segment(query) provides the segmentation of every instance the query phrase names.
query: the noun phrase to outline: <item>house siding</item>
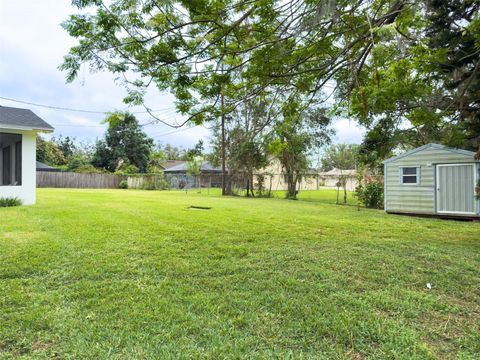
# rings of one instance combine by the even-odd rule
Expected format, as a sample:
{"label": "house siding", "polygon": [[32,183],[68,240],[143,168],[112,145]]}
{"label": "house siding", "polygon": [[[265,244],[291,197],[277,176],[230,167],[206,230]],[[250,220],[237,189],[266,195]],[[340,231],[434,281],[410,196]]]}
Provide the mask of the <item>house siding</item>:
{"label": "house siding", "polygon": [[[385,163],[385,187],[386,191],[385,206],[385,210],[391,212],[408,212],[432,214],[436,212],[436,168],[435,164],[446,163],[471,163],[475,161],[472,156],[457,153],[443,149],[433,147],[429,147],[401,158]],[[402,167],[418,167],[420,179],[418,184],[407,185],[401,184],[401,177],[400,172]]]}
{"label": "house siding", "polygon": [[[258,183],[260,174],[265,177],[265,185],[268,189],[271,183],[272,190],[288,190],[288,185],[285,179],[285,175],[281,164],[278,159],[271,159],[270,164],[266,167],[258,171],[254,176],[254,183]],[[312,172],[305,174],[298,185],[298,190],[302,191],[305,190],[318,190],[321,188],[337,188],[337,184],[340,176],[335,174],[323,173],[312,171]],[[354,191],[358,184],[356,173],[349,173],[350,170],[345,170],[345,176],[348,174],[346,185],[347,191]]]}

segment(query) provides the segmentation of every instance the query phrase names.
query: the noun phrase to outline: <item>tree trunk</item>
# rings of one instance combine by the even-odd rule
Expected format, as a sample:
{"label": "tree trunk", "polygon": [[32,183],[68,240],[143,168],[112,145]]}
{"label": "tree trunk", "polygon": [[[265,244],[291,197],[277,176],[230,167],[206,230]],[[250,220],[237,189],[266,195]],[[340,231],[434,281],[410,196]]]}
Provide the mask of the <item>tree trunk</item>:
{"label": "tree trunk", "polygon": [[[297,197],[300,191],[301,186],[302,176],[297,174],[295,178],[295,199],[297,199]],[[298,185],[298,190],[297,188]]]}
{"label": "tree trunk", "polygon": [[250,176],[250,181],[249,179],[251,186],[251,193],[252,197],[255,197],[254,190],[254,186],[253,175]]}
{"label": "tree trunk", "polygon": [[273,184],[273,175],[270,175],[270,181],[269,186],[268,197],[272,196],[271,195],[272,188]]}
{"label": "tree trunk", "polygon": [[226,174],[225,179],[226,184],[226,188],[225,195],[231,195],[233,192],[232,185],[232,176],[228,174]]}
{"label": "tree trunk", "polygon": [[289,173],[287,175],[287,198],[290,199],[296,199],[296,179],[294,175],[295,174]]}

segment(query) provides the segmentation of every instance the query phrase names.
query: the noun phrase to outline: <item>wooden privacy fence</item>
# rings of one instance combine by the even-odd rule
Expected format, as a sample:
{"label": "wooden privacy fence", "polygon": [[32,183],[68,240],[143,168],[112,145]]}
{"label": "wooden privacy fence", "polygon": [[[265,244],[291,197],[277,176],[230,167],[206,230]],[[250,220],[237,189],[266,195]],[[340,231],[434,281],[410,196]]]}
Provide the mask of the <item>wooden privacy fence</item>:
{"label": "wooden privacy fence", "polygon": [[55,172],[37,171],[37,187],[44,188],[85,188],[108,189],[119,188],[119,184],[122,179],[121,176],[110,174],[106,174],[62,172]]}

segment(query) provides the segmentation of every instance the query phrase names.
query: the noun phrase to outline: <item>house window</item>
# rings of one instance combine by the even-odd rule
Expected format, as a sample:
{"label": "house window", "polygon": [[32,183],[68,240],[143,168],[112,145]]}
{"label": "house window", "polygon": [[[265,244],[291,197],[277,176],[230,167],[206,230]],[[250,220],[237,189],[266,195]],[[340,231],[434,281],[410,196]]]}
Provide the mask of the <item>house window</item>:
{"label": "house window", "polygon": [[404,167],[402,168],[401,169],[401,183],[403,184],[418,185],[419,183],[419,167]]}
{"label": "house window", "polygon": [[21,185],[22,183],[22,142],[18,140],[15,144],[15,179],[16,185]]}
{"label": "house window", "polygon": [[0,186],[20,186],[22,183],[22,135],[6,133],[0,133]]}

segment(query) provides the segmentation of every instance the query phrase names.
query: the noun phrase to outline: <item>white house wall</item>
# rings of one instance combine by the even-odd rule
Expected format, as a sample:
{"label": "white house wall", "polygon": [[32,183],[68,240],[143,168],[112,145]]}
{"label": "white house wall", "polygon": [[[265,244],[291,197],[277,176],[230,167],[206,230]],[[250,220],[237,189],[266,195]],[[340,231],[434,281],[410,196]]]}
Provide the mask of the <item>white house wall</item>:
{"label": "white house wall", "polygon": [[[270,159],[269,165],[254,175],[254,183],[258,183],[259,175],[263,175],[265,179],[264,185],[267,189],[271,187],[272,190],[288,190],[288,185],[285,178],[281,164],[278,159]],[[331,175],[323,173],[309,173],[304,176],[298,186],[298,190],[317,190],[323,188],[336,189],[340,177],[337,175]],[[354,191],[358,184],[355,174],[347,177],[346,187],[348,191]]]}
{"label": "white house wall", "polygon": [[5,133],[19,134],[22,135],[22,185],[17,186],[13,185],[0,186],[0,197],[16,197],[22,200],[23,205],[30,205],[35,203],[36,199],[36,132],[32,131],[17,131],[10,129],[6,129],[0,128],[0,132]]}

